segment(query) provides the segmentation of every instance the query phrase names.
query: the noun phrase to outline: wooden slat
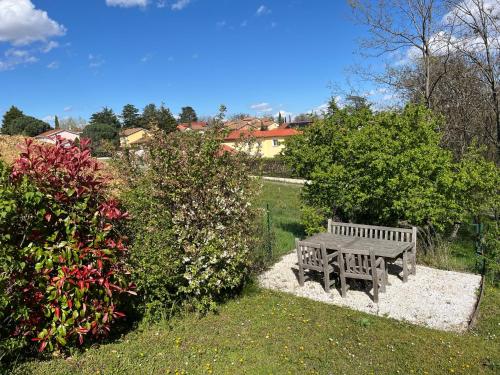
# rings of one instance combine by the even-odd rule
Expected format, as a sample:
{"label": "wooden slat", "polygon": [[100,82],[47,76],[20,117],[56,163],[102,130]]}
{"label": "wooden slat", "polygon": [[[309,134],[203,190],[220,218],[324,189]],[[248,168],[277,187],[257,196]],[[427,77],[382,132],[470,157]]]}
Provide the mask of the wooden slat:
{"label": "wooden slat", "polygon": [[402,228],[390,227],[380,226],[368,225],[351,223],[333,222],[332,223],[333,226],[345,227],[362,228],[373,228],[385,230],[397,230],[401,232],[412,233],[412,228]]}

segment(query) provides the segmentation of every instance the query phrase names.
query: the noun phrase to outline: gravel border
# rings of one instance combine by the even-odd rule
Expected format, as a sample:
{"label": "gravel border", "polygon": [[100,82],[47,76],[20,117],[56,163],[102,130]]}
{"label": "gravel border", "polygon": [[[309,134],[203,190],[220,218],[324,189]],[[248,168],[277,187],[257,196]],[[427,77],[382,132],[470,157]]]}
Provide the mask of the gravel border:
{"label": "gravel border", "polygon": [[[375,304],[372,300],[371,292],[364,285],[353,280],[348,281],[351,287],[348,291],[346,298],[342,298],[338,289],[332,288],[328,294],[323,289],[320,275],[311,274],[311,280],[306,279],[304,286],[300,287],[297,277],[298,270],[296,253],[293,251],[285,256],[266,272],[259,276],[259,284],[264,288],[276,290],[330,304],[342,306],[380,316],[388,317],[432,328],[448,331],[462,332],[466,330],[478,298],[477,293],[481,280],[481,276],[472,274],[440,270],[423,266],[417,266],[417,272],[416,276],[410,275],[407,283],[403,283],[401,268],[397,265],[390,269],[389,282],[386,293],[379,294],[379,303]],[[370,289],[370,283],[366,284]]]}

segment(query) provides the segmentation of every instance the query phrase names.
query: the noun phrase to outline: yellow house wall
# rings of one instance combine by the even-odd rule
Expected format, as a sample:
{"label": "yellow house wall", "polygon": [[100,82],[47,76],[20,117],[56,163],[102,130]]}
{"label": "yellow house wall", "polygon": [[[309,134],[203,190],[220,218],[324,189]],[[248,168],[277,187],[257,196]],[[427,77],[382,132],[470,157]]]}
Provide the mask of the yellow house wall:
{"label": "yellow house wall", "polygon": [[140,139],[145,136],[147,135],[146,131],[142,130],[137,132],[136,132],[126,137],[121,137],[121,138],[120,142],[122,146],[126,146],[133,142],[134,142]]}
{"label": "yellow house wall", "polygon": [[[260,153],[261,156],[267,158],[274,158],[285,148],[284,144],[285,138],[283,137],[278,137],[274,138],[261,138],[256,141],[260,144],[260,148],[258,144],[254,144],[249,151],[249,146],[240,142],[225,142],[225,144],[239,151],[249,152],[253,155]],[[280,144],[277,146],[273,146],[273,139],[277,139]]]}

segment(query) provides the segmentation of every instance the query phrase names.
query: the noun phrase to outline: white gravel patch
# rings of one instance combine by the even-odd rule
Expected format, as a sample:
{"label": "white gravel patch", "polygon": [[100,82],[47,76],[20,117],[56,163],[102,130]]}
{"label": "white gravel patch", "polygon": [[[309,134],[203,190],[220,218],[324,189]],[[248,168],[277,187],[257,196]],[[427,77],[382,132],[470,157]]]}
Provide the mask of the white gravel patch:
{"label": "white gravel patch", "polygon": [[[314,273],[310,274],[314,280],[309,280],[306,273],[306,280],[304,286],[300,287],[298,280],[297,256],[295,251],[285,256],[268,271],[259,276],[259,282],[262,287],[285,292],[298,296],[308,298],[325,303],[348,307],[352,309],[380,316],[385,316],[436,329],[460,332],[466,330],[477,300],[477,296],[481,278],[479,275],[440,270],[418,265],[416,275],[410,275],[407,283],[401,282],[402,272],[397,275],[401,268],[396,266],[389,270],[389,284],[385,293],[379,293],[379,303],[375,304],[372,300],[372,291],[365,290],[364,285],[348,279],[351,286],[348,290],[346,298],[342,298],[339,289],[332,287],[329,294],[324,291],[321,276]],[[367,287],[371,289],[371,283],[367,282]]]}

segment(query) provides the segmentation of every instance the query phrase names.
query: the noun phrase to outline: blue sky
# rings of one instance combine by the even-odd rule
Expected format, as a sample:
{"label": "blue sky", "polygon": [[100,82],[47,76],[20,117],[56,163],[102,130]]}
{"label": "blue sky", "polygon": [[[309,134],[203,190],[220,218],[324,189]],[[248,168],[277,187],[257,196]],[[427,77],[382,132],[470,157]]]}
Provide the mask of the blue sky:
{"label": "blue sky", "polygon": [[[356,59],[357,41],[363,30],[352,22],[350,10],[344,0],[166,0],[0,0],[0,114],[14,104],[29,114],[42,118],[53,115],[87,117],[105,105],[119,112],[124,104],[131,103],[141,108],[148,103],[165,103],[176,115],[182,106],[191,105],[201,115],[213,115],[222,103],[226,105],[229,113],[246,112],[254,115],[275,114],[280,110],[296,114],[314,109],[326,102],[331,93],[329,82],[345,83],[346,70]],[[10,13],[2,12],[2,4],[23,8]],[[24,22],[32,15],[37,21]],[[147,2],[146,6],[133,4]]]}

